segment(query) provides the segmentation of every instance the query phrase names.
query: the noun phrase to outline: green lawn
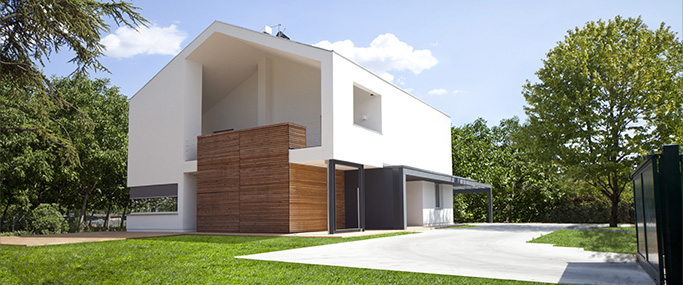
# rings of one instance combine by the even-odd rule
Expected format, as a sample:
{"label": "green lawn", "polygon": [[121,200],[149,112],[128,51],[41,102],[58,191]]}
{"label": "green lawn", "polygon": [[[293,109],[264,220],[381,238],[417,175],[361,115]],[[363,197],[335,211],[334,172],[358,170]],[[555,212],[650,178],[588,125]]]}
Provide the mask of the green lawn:
{"label": "green lawn", "polygon": [[571,230],[561,229],[529,241],[533,243],[543,243],[554,244],[555,246],[574,247],[584,248],[585,250],[594,251],[622,253],[634,254],[636,251],[636,234],[632,233],[601,231],[593,231]]}
{"label": "green lawn", "polygon": [[636,231],[636,228],[634,227],[590,227],[587,229],[594,229],[605,230],[624,231]]}
{"label": "green lawn", "polygon": [[158,238],[32,247],[0,246],[0,284],[151,284],[204,283],[233,284],[237,283],[256,284],[283,284],[298,283],[317,284],[330,283],[345,284],[349,283],[364,284],[450,284],[454,283],[469,284],[541,284],[527,282],[378,270],[236,259],[235,256],[365,239],[373,237],[345,238],[260,237],[226,236],[193,236],[188,235]]}
{"label": "green lawn", "polygon": [[450,229],[461,229],[470,228],[479,227],[476,225],[462,225],[458,226],[448,227]]}

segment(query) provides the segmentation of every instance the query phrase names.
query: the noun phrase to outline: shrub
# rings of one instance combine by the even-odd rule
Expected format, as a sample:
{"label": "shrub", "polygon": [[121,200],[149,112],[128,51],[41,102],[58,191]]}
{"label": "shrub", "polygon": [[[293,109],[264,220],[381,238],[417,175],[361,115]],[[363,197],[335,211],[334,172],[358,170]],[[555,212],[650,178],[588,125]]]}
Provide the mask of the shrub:
{"label": "shrub", "polygon": [[31,235],[32,233],[27,231],[23,231],[19,230],[21,231],[3,232],[2,233],[1,231],[0,236],[24,236]]}
{"label": "shrub", "polygon": [[[569,223],[608,223],[610,218],[611,204],[605,199],[599,199],[590,195],[585,195],[566,201],[545,214],[535,219],[536,222]],[[619,203],[618,223],[634,223],[634,203],[632,199],[624,199]]]}
{"label": "shrub", "polygon": [[60,213],[56,204],[41,204],[31,211],[27,225],[27,230],[36,234],[48,234],[61,233],[65,232],[68,228],[67,224],[61,213]]}

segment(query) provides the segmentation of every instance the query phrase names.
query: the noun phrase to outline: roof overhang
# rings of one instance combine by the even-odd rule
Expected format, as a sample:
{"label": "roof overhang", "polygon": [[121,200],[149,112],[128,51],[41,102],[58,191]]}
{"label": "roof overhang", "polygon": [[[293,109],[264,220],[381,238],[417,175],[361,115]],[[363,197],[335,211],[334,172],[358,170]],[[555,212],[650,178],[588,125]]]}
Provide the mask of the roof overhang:
{"label": "roof overhang", "polygon": [[461,193],[476,193],[487,192],[491,190],[492,186],[488,184],[481,183],[471,179],[450,175],[435,172],[417,168],[406,166],[397,166],[403,169],[403,171],[406,176],[406,181],[427,181],[442,184],[448,184],[453,186],[454,192]]}

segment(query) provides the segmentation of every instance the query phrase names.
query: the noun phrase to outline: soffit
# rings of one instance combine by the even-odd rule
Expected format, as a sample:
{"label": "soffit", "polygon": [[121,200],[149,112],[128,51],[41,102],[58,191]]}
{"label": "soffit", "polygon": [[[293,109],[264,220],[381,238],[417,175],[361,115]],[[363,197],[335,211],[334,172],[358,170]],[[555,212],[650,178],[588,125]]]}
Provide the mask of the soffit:
{"label": "soffit", "polygon": [[[209,108],[214,105],[226,94],[230,92],[255,73],[258,69],[258,62],[265,57],[274,58],[282,58],[303,65],[320,68],[320,62],[304,57],[256,43],[247,41],[218,32],[214,32],[191,53],[186,59],[202,64],[203,68],[203,97],[202,102],[204,108]],[[274,38],[269,40],[286,41],[285,39]],[[272,37],[267,34],[262,37]]]}

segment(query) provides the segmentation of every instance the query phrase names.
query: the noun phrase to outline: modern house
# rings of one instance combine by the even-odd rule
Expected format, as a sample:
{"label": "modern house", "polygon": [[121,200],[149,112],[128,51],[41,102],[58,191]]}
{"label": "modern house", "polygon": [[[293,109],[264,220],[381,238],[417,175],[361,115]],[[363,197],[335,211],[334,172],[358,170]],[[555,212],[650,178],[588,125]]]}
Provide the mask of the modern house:
{"label": "modern house", "polygon": [[409,226],[453,224],[453,193],[490,192],[491,186],[451,175],[451,157],[450,118],[446,115],[336,52],[215,21],[143,87],[130,101],[128,184],[135,207],[127,222],[127,231],[276,232],[335,231],[373,229],[404,229]]}

